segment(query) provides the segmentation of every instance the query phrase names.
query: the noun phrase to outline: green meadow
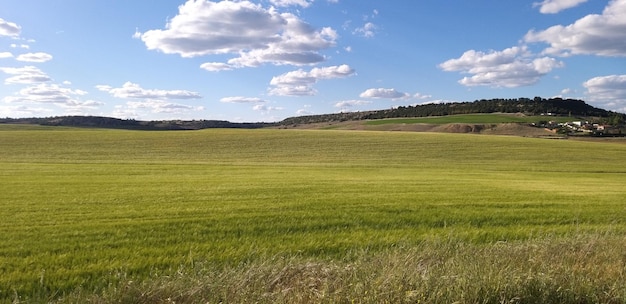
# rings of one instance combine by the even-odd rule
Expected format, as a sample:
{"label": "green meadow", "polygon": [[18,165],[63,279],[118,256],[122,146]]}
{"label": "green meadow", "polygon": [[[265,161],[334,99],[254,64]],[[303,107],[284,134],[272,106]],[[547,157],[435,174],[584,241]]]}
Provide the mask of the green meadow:
{"label": "green meadow", "polygon": [[0,125],[0,302],[181,303],[256,302],[267,303],[423,303],[427,302],[490,303],[626,303],[626,144],[462,134],[357,131],[212,129],[197,131],[135,131]]}
{"label": "green meadow", "polygon": [[461,114],[457,115],[435,116],[428,117],[406,118],[381,119],[366,121],[366,125],[404,124],[414,124],[418,123],[429,124],[444,124],[457,123],[480,124],[516,123],[536,123],[540,121],[545,121],[552,120],[558,122],[565,122],[575,120],[577,118],[558,116],[521,116],[510,114]]}

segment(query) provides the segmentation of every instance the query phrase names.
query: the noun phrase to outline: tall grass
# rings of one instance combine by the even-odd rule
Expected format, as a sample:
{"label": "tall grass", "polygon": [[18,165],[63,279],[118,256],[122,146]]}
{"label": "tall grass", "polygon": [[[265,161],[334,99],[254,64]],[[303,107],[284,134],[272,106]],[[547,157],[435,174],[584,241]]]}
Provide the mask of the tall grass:
{"label": "tall grass", "polygon": [[[195,302],[224,300],[237,303],[249,298],[267,302],[376,302],[403,299],[410,303],[419,300],[451,299],[469,303],[482,296],[498,301],[495,283],[511,269],[519,275],[522,266],[532,264],[528,257],[512,254],[517,250],[542,257],[528,277],[521,277],[520,287],[511,283],[503,297],[514,297],[532,286],[554,291],[571,287],[570,295],[604,302],[603,291],[624,303],[623,289],[602,285],[596,289],[585,289],[599,282],[624,283],[623,272],[591,270],[605,253],[607,269],[623,263],[626,180],[624,145],[521,138],[448,134],[277,130],[218,130],[163,132],[69,129],[38,130],[14,128],[0,131],[0,194],[0,300],[34,302],[62,299],[77,302],[87,299],[104,302],[165,301],[169,298]],[[456,261],[427,268],[437,273],[421,277],[410,271],[430,262],[422,253]],[[479,279],[494,255],[502,258],[502,263],[494,263],[490,277]],[[401,279],[407,281],[386,298],[382,290]],[[294,279],[268,286],[269,278],[283,275]],[[484,294],[460,296],[476,286],[484,288]],[[330,289],[304,287],[322,280]],[[412,261],[404,273],[396,263]],[[588,275],[596,275],[596,281],[583,283]],[[557,252],[574,255],[561,261]],[[559,281],[553,281],[558,271],[564,271]],[[574,274],[567,284],[565,273]],[[542,292],[535,299],[548,299]],[[307,271],[320,272],[320,278]]]}

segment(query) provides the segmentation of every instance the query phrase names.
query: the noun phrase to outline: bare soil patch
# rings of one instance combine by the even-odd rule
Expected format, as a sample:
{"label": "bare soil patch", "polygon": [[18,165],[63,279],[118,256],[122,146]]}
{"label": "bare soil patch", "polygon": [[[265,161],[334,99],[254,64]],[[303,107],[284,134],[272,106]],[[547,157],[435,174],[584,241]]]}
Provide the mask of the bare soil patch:
{"label": "bare soil patch", "polygon": [[431,132],[454,133],[466,133],[496,135],[509,135],[514,136],[537,137],[553,136],[556,134],[548,129],[534,127],[523,123],[476,124],[453,123],[449,124],[431,124],[415,123],[407,124],[401,123],[395,124],[373,125],[366,125],[364,121],[348,121],[344,122],[337,122],[308,124],[285,126],[280,128],[297,129],[327,129],[350,130],[396,131],[415,132]]}

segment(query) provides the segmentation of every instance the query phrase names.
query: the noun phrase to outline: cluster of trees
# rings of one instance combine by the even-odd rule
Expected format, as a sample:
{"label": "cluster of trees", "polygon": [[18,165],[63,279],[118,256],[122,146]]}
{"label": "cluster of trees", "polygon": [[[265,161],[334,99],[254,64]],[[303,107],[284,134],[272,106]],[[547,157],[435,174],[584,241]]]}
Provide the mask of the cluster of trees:
{"label": "cluster of trees", "polygon": [[573,99],[552,98],[546,99],[539,97],[532,99],[527,98],[507,99],[483,99],[470,102],[464,102],[403,106],[391,109],[372,111],[330,114],[294,117],[283,120],[280,124],[285,125],[345,121],[354,120],[417,117],[440,116],[462,114],[487,113],[523,113],[529,115],[538,115],[545,114],[590,117],[616,117],[622,121],[626,118],[626,114],[617,113],[594,107],[581,100]]}
{"label": "cluster of trees", "polygon": [[193,130],[211,128],[261,128],[272,124],[262,123],[234,123],[226,121],[216,120],[194,120],[190,121],[176,120],[152,121],[141,121],[130,119],[122,119],[106,117],[92,116],[61,116],[59,117],[37,118],[30,118],[12,119],[10,118],[0,119],[0,123],[27,124],[32,124],[52,126],[63,126],[82,127],[105,128],[143,130]]}

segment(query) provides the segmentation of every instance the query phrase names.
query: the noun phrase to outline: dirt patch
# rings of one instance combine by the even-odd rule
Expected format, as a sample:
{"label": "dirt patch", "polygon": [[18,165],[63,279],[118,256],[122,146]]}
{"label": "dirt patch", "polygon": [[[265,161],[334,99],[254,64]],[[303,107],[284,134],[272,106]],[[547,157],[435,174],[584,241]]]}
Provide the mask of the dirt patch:
{"label": "dirt patch", "polygon": [[447,124],[441,125],[432,129],[431,131],[435,132],[458,133],[480,133],[487,128],[489,128],[489,125],[479,124],[466,124],[454,123],[452,124]]}
{"label": "dirt patch", "polygon": [[417,132],[432,132],[455,133],[490,134],[491,135],[503,135],[535,137],[555,136],[554,132],[541,128],[534,127],[527,124],[521,123],[480,124],[465,124],[461,123],[443,124],[422,124],[418,123],[404,124],[400,123],[398,124],[366,125],[364,121],[348,121],[344,122],[338,122],[309,124],[286,126],[280,128],[313,129],[327,129],[350,130],[394,131]]}

